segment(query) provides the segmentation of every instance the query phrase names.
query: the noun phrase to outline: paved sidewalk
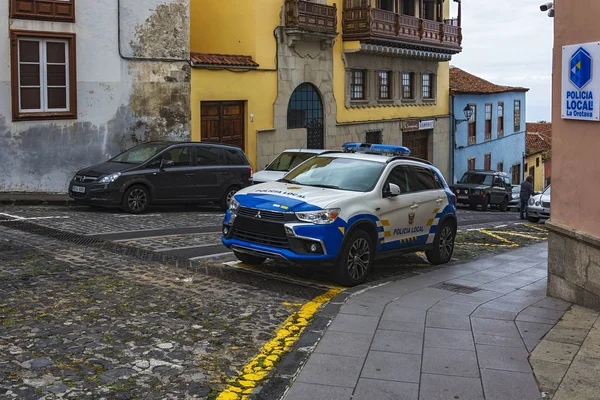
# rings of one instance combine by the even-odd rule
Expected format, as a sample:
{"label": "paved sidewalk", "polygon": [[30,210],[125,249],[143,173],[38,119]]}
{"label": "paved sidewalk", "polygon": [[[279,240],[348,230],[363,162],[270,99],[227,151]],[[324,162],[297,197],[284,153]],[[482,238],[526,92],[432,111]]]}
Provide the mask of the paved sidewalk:
{"label": "paved sidewalk", "polygon": [[529,354],[571,304],[546,297],[547,245],[543,243],[485,259],[451,266],[405,280],[390,283],[359,292],[346,301],[320,341],[284,398],[288,400],[311,399],[395,400],[478,399],[519,400],[540,399],[541,395],[528,361]]}

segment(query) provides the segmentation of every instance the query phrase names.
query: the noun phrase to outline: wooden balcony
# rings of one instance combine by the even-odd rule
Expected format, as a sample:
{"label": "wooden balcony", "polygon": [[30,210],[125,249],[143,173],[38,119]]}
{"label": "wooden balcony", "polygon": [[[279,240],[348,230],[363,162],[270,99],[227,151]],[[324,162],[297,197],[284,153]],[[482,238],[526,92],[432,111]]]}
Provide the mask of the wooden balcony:
{"label": "wooden balcony", "polygon": [[285,0],[285,24],[287,28],[293,28],[321,33],[328,35],[337,35],[336,29],[337,27],[337,9],[335,4],[332,6],[310,2],[303,0]]}
{"label": "wooden balcony", "polygon": [[446,53],[455,54],[461,51],[462,34],[459,20],[452,19],[439,22],[379,9],[372,7],[370,0],[344,0],[343,19],[343,41],[355,41],[353,40],[376,42],[393,46],[408,46],[433,51],[441,51]]}

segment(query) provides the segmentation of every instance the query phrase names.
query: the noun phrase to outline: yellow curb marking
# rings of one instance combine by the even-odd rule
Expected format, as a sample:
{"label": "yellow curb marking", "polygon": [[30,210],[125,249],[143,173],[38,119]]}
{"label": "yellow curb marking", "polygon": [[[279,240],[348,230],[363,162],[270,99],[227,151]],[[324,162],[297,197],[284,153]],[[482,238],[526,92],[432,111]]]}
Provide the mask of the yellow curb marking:
{"label": "yellow curb marking", "polygon": [[514,232],[509,232],[501,231],[503,232],[493,231],[488,231],[489,233],[504,234],[516,236],[526,238],[538,240],[545,240],[545,237],[533,236],[535,235],[539,235],[542,233],[538,234],[526,234]]}
{"label": "yellow curb marking", "polygon": [[469,246],[478,246],[497,247],[514,247],[514,245],[501,244],[497,244],[479,243],[458,243],[457,241],[456,245]]}
{"label": "yellow curb marking", "polygon": [[330,289],[325,293],[304,304],[300,310],[294,313],[276,330],[274,338],[263,346],[260,352],[243,368],[241,373],[235,378],[230,381],[227,388],[218,395],[217,400],[243,400],[248,399],[253,390],[268,374],[274,367],[279,358],[290,349],[299,338],[301,334],[320,306],[329,301],[343,290],[338,289]]}

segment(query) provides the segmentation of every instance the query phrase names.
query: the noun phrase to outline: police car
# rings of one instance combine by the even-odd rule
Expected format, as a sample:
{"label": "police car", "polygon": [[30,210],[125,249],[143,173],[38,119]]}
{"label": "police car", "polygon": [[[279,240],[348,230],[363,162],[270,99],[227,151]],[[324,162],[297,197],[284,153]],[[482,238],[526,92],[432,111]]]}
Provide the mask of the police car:
{"label": "police car", "polygon": [[439,170],[426,161],[411,157],[409,149],[399,146],[353,143],[345,143],[342,151],[319,155],[304,162],[277,181],[251,186],[236,193],[224,218],[222,242],[245,264],[258,265],[268,259],[280,259],[302,264],[331,264],[334,277],[341,285],[352,286],[365,281],[376,257],[396,255],[403,252],[424,251],[431,264],[447,263],[452,257],[457,226],[456,199]]}

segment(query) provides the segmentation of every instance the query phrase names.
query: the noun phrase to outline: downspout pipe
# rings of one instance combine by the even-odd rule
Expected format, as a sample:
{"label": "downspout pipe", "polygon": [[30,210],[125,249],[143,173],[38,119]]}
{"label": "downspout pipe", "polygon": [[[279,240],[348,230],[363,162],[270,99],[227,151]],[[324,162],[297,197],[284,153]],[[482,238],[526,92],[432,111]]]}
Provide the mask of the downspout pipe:
{"label": "downspout pipe", "polygon": [[454,177],[454,172],[455,168],[454,163],[456,136],[456,125],[454,111],[455,106],[454,103],[454,95],[450,95],[450,125],[450,133],[451,131],[450,140],[449,150],[450,152],[449,156],[450,162],[450,177],[452,184],[455,184]]}

